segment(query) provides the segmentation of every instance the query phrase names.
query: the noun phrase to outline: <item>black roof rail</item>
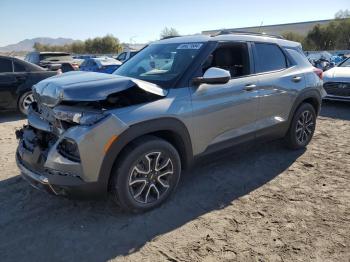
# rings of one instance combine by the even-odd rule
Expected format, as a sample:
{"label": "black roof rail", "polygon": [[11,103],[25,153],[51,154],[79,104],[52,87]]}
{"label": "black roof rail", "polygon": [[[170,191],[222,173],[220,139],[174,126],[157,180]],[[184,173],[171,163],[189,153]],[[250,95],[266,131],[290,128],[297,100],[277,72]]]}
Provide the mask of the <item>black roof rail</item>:
{"label": "black roof rail", "polygon": [[213,38],[213,36],[226,35],[232,34],[235,35],[235,34],[240,35],[246,35],[261,36],[265,36],[273,38],[282,39],[286,39],[283,36],[270,34],[254,32],[245,31],[235,30],[223,30],[215,34],[211,35]]}
{"label": "black roof rail", "polygon": [[173,38],[180,37],[179,35],[175,36],[166,36],[160,39],[160,40],[164,40]]}

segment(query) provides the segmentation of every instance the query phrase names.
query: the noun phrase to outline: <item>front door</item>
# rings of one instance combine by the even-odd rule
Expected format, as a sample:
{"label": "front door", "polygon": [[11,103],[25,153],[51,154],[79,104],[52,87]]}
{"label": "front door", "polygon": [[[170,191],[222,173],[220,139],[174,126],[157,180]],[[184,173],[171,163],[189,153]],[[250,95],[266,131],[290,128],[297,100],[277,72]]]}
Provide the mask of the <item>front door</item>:
{"label": "front door", "polygon": [[251,75],[251,65],[248,44],[239,42],[220,45],[210,56],[211,61],[209,67],[216,67],[224,69],[231,73],[231,80],[225,84],[203,84],[198,87],[192,88],[193,124],[197,134],[195,148],[195,153],[201,153],[209,146],[221,146],[229,142],[239,142],[246,140],[254,139],[259,101],[259,93],[256,88],[258,85],[258,76]]}

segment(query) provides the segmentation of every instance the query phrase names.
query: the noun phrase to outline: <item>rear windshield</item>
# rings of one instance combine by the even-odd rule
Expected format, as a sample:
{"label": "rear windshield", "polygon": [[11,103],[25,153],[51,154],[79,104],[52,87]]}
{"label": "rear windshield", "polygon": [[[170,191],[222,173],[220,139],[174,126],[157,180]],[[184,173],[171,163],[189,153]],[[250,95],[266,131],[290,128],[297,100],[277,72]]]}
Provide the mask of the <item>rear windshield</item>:
{"label": "rear windshield", "polygon": [[95,59],[96,63],[97,63],[103,66],[112,65],[119,65],[122,63],[115,59]]}
{"label": "rear windshield", "polygon": [[73,60],[73,57],[68,53],[44,53],[46,54],[41,54],[39,55],[40,59],[40,61],[43,60]]}

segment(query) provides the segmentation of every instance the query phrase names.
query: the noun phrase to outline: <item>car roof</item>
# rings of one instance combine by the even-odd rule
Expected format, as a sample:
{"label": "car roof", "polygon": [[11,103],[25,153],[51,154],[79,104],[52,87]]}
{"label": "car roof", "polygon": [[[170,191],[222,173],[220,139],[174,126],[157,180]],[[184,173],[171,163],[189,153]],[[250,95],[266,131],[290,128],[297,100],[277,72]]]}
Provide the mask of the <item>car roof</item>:
{"label": "car roof", "polygon": [[199,35],[182,36],[165,39],[154,42],[151,44],[161,44],[180,43],[189,42],[193,43],[200,42],[207,42],[214,41],[218,42],[223,41],[248,41],[257,42],[274,43],[286,47],[297,47],[302,45],[297,42],[286,40],[282,38],[274,36],[267,35],[261,34],[262,35],[255,34],[243,33],[231,34],[224,34],[213,36],[204,35],[198,34]]}
{"label": "car roof", "polygon": [[45,54],[61,54],[72,55],[68,52],[53,51],[52,52],[50,51],[44,51],[40,52],[38,51],[34,51],[29,53]]}
{"label": "car roof", "polygon": [[17,62],[21,64],[32,71],[45,71],[45,69],[41,67],[27,61],[17,58],[18,57],[8,56],[0,55],[0,58],[5,59],[12,59],[12,60]]}

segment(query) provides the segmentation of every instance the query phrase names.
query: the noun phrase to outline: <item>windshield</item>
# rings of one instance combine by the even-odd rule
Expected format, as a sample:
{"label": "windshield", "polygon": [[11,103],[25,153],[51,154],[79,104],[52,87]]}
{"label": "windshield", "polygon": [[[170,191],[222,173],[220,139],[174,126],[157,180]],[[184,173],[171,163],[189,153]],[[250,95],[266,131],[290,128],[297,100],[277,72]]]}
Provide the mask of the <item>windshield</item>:
{"label": "windshield", "polygon": [[347,59],[341,63],[340,62],[339,67],[350,67],[350,58]]}
{"label": "windshield", "polygon": [[166,88],[170,86],[186,71],[188,67],[198,54],[204,43],[175,43],[173,44],[154,44],[149,46],[138,53],[131,59],[129,60],[114,72],[114,74],[124,76],[135,78],[151,82]]}

